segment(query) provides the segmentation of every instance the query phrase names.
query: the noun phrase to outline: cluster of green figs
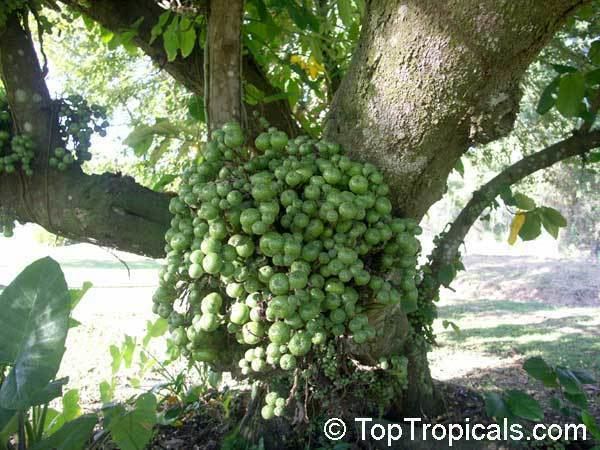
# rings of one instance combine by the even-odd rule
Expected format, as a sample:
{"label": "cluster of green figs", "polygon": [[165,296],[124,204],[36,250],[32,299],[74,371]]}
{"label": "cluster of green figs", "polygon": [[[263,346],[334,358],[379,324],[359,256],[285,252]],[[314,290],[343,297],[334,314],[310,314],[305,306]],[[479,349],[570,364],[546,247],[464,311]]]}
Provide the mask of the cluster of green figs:
{"label": "cluster of green figs", "polygon": [[21,168],[25,174],[29,176],[33,175],[31,164],[34,157],[34,144],[32,138],[27,134],[15,134],[13,129],[11,116],[6,96],[0,90],[0,175],[4,173],[10,174]]}
{"label": "cluster of green figs", "polygon": [[[306,364],[307,355],[337,337],[352,339],[357,344],[366,343],[385,331],[370,325],[367,313],[372,309],[393,306],[413,310],[417,300],[416,277],[416,258],[421,246],[416,237],[422,231],[413,220],[393,217],[388,187],[381,172],[374,165],[351,160],[338,144],[303,136],[291,139],[283,132],[272,128],[258,136],[252,146],[245,145],[245,137],[238,123],[228,123],[211,135],[199,161],[195,161],[184,171],[178,195],[170,202],[171,227],[166,234],[166,262],[160,274],[160,285],[153,298],[154,312],[169,320],[173,340],[189,360],[214,363],[226,349],[223,343],[234,338],[243,350],[239,365],[240,372],[248,377],[273,370],[291,371]],[[283,414],[282,398],[273,393],[262,412],[265,418]]]}

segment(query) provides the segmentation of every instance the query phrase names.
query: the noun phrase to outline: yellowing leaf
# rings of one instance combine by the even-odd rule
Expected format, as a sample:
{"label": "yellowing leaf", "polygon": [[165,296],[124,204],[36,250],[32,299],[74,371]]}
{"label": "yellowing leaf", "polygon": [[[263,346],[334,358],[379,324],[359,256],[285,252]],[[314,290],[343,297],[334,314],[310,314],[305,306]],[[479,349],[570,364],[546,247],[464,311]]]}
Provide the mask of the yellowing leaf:
{"label": "yellowing leaf", "polygon": [[312,55],[306,62],[301,55],[292,55],[290,58],[290,62],[299,66],[308,74],[311,79],[316,79],[318,75],[324,71],[324,66],[318,62]]}
{"label": "yellowing leaf", "polygon": [[516,241],[518,234],[525,222],[526,218],[525,213],[517,213],[514,217],[511,224],[509,237],[507,242],[511,245],[514,245]]}
{"label": "yellowing leaf", "polygon": [[316,79],[319,74],[323,72],[324,68],[324,66],[317,61],[314,57],[315,56],[311,56],[308,61],[307,66],[307,71],[312,79]]}
{"label": "yellowing leaf", "polygon": [[304,64],[303,58],[299,55],[292,55],[290,58],[290,62],[296,64],[303,66]]}

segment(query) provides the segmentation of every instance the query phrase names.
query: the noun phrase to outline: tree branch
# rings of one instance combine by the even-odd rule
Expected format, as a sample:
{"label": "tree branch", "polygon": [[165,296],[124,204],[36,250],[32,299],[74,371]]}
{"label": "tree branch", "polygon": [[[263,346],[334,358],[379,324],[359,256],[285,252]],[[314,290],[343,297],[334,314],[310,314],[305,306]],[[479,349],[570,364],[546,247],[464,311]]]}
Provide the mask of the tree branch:
{"label": "tree branch", "polygon": [[92,176],[84,174],[78,165],[72,165],[65,173],[48,168],[48,149],[59,143],[58,122],[29,33],[23,29],[17,17],[12,16],[0,34],[0,75],[5,86],[14,122],[19,130],[31,134],[37,147],[33,177],[26,177],[20,172],[0,175],[0,196],[2,208],[13,213],[16,219],[23,222],[34,222],[57,234],[80,241],[86,241],[159,258],[163,255],[164,235],[169,226],[168,195],[154,192],[139,185],[131,178],[109,174]]}
{"label": "tree branch", "polygon": [[499,194],[504,187],[512,185],[537,171],[549,167],[554,164],[577,155],[582,155],[600,146],[600,129],[583,133],[579,132],[538,152],[526,157],[507,168],[476,191],[452,224],[447,232],[443,234],[440,241],[432,253],[429,265],[435,277],[441,268],[453,262],[457,256],[459,248],[470,229],[482,213]]}
{"label": "tree branch", "polygon": [[232,0],[225,2],[218,0],[211,0],[208,16],[206,51],[207,55],[207,72],[206,99],[209,130],[217,129],[227,122],[233,120],[241,123],[242,73],[241,66],[242,44],[241,31],[244,7],[244,0]]}
{"label": "tree branch", "polygon": [[[193,93],[204,96],[204,59],[203,50],[200,46],[196,46],[193,52],[185,59],[178,57],[174,61],[169,62],[160,37],[150,44],[152,27],[157,23],[159,17],[165,10],[159,7],[154,0],[94,0],[89,7],[84,7],[76,0],[59,0],[64,4],[90,18],[109,30],[115,32],[121,32],[130,28],[141,17],[145,18],[138,28],[138,34],[132,41],[159,66],[165,70]],[[286,99],[255,105],[244,104],[248,118],[251,118],[255,110],[266,118],[271,124],[293,135],[298,134],[299,129]],[[242,60],[242,68],[245,79],[269,96],[279,93],[271,84],[259,66],[248,54]],[[228,2],[222,2],[225,6]]]}

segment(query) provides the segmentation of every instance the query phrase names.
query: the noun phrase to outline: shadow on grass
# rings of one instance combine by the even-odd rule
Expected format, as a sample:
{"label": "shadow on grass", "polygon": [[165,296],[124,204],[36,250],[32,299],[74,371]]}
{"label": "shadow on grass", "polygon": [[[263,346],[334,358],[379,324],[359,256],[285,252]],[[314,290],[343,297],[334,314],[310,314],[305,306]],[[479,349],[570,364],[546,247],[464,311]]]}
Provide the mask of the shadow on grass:
{"label": "shadow on grass", "polygon": [[471,301],[463,303],[443,306],[438,307],[439,316],[448,319],[457,319],[478,314],[495,315],[499,316],[511,314],[523,314],[532,312],[557,309],[552,305],[531,301],[520,302],[508,300],[489,300],[483,299],[476,301]]}
{"label": "shadow on grass", "polygon": [[591,322],[593,317],[580,315],[562,318],[548,319],[538,323],[513,325],[509,324],[502,324],[498,326],[475,328],[461,330],[459,334],[452,332],[445,332],[440,334],[440,341],[447,345],[455,347],[466,348],[500,356],[506,356],[516,353],[526,356],[540,355],[548,361],[552,361],[557,364],[596,370],[600,370],[600,331],[597,325]]}
{"label": "shadow on grass", "polygon": [[[103,261],[93,260],[76,260],[72,261],[67,261],[61,264],[62,267],[82,269],[108,269],[112,270],[117,269],[126,269],[125,265],[121,262],[116,260],[114,261],[101,260]],[[135,261],[125,262],[130,270],[159,269],[161,266],[159,262],[151,260],[144,260],[140,261]]]}

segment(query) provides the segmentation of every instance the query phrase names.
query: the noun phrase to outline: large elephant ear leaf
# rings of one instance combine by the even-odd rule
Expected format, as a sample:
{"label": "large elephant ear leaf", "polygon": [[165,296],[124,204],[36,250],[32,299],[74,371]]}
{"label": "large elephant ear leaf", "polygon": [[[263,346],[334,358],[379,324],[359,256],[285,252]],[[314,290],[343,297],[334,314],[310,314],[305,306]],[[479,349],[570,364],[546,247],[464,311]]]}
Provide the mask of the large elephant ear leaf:
{"label": "large elephant ear leaf", "polygon": [[65,349],[65,342],[68,330],[70,310],[70,296],[63,272],[58,264],[52,258],[45,258],[37,261],[26,268],[0,295],[0,364],[10,365],[11,369],[0,389],[0,408],[15,410],[24,410],[43,400],[47,401],[48,393],[56,389],[48,389],[59,368]]}

